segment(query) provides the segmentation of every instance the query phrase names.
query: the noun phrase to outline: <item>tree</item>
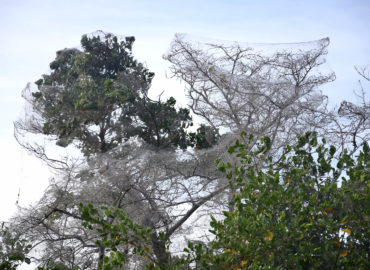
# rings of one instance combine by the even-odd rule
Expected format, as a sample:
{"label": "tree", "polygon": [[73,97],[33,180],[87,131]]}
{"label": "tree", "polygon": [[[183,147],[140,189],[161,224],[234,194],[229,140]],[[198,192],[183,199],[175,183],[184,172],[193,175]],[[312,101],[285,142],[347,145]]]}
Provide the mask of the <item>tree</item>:
{"label": "tree", "polygon": [[148,143],[159,147],[177,146],[186,147],[186,138],[183,128],[191,124],[191,118],[187,109],[175,110],[176,101],[172,98],[165,102],[151,100],[146,96],[154,74],[134,59],[131,52],[135,37],[127,37],[123,42],[112,34],[100,32],[96,35],[89,36],[84,35],[81,40],[82,51],[75,49],[65,49],[57,52],[56,58],[50,65],[51,73],[36,82],[38,90],[27,97],[34,111],[41,119],[32,121],[32,125],[20,122],[16,123],[19,130],[24,129],[31,132],[57,136],[57,145],[64,147],[76,141],[86,155],[106,152],[131,137],[137,136],[141,137]]}
{"label": "tree", "polygon": [[322,111],[326,109],[325,97],[317,90],[321,85],[334,79],[334,73],[323,74],[319,69],[325,62],[324,56],[330,39],[325,39],[305,44],[311,49],[305,50],[294,44],[288,44],[286,48],[277,48],[271,53],[265,53],[257,48],[239,43],[218,43],[193,41],[185,35],[177,34],[173,42],[171,48],[165,58],[172,63],[171,70],[175,76],[182,79],[186,84],[186,90],[191,102],[190,107],[195,114],[200,116],[212,126],[225,128],[237,134],[243,131],[256,135],[256,137],[268,135],[273,143],[273,148],[277,148],[287,143],[307,128],[308,121],[314,116],[316,111]]}
{"label": "tree", "polygon": [[[66,146],[76,138],[80,141],[85,152],[94,152],[99,151],[104,152],[118,144],[122,139],[122,135],[127,129],[131,121],[130,116],[133,110],[133,102],[136,96],[145,94],[149,87],[152,77],[155,75],[134,60],[131,51],[135,38],[129,37],[124,41],[119,42],[117,38],[110,34],[100,33],[100,35],[90,37],[86,35],[82,37],[81,44],[83,51],[76,49],[67,49],[57,52],[57,57],[50,65],[52,72],[36,82],[39,87],[39,92],[32,93],[34,108],[38,108],[44,119],[41,131],[45,134],[55,134],[58,138],[57,145]],[[116,116],[118,108],[120,113]]]}
{"label": "tree", "polygon": [[[117,220],[106,214],[102,207],[117,209],[117,215],[124,212],[126,216],[123,220],[131,220],[133,224],[150,229],[148,247],[152,251],[151,258],[154,265],[164,268],[172,263],[173,259],[165,245],[196,226],[208,224],[204,221],[190,223],[191,218],[203,216],[207,218],[210,212],[220,213],[224,210],[231,210],[236,206],[229,206],[236,191],[230,188],[229,179],[221,172],[215,170],[214,160],[218,157],[233,164],[238,158],[224,154],[236,138],[245,143],[246,139],[238,135],[244,129],[254,135],[248,146],[250,152],[254,149],[259,138],[265,135],[271,136],[271,146],[264,156],[278,162],[285,145],[306,130],[316,130],[320,133],[337,116],[327,111],[324,97],[316,88],[333,78],[333,74],[321,75],[318,69],[326,52],[327,40],[317,41],[314,48],[290,50],[278,50],[268,56],[239,45],[206,45],[200,49],[177,38],[168,57],[173,64],[174,73],[185,80],[192,103],[190,107],[194,113],[203,117],[208,125],[201,125],[195,133],[187,130],[192,124],[189,110],[185,108],[177,109],[173,97],[165,101],[149,99],[147,95],[153,75],[131,56],[132,37],[122,41],[113,35],[104,33],[97,36],[82,36],[83,51],[67,49],[58,53],[55,61],[51,65],[52,72],[37,83],[39,89],[32,93],[28,87],[24,94],[31,111],[29,117],[16,123],[16,136],[20,143],[55,169],[56,173],[44,195],[37,205],[22,210],[13,222],[18,231],[26,237],[34,240],[38,263],[44,265],[61,263],[70,268],[92,269],[103,266],[105,257],[111,253],[111,242],[105,242],[102,232],[80,225],[84,218],[77,205],[93,205],[105,223],[96,217],[100,225],[115,226]],[[24,132],[44,135],[57,141],[60,146],[77,145],[85,156],[79,159],[67,158],[59,159],[49,157],[44,147],[21,140]],[[117,249],[125,254],[125,268],[141,267],[148,262],[121,241]],[[268,165],[263,159],[253,159],[256,169],[263,169]],[[218,135],[218,129],[223,130],[223,136]]]}
{"label": "tree", "polygon": [[368,224],[369,214],[369,192],[370,168],[369,147],[366,142],[355,158],[347,153],[342,154],[338,162],[333,162],[336,150],[334,146],[327,147],[324,138],[320,144],[315,134],[309,133],[301,137],[296,145],[286,147],[278,165],[273,165],[270,160],[268,169],[258,170],[253,165],[252,159],[263,159],[270,146],[270,140],[264,137],[256,151],[248,152],[249,146],[238,141],[229,149],[229,153],[238,157],[238,163],[234,164],[219,162],[219,169],[226,174],[235,193],[231,203],[236,209],[231,212],[225,211],[223,220],[212,219],[211,226],[215,239],[210,243],[209,248],[190,244],[188,249],[190,262],[197,262],[197,269],[291,269],[367,269],[369,265],[369,251],[370,232]]}
{"label": "tree", "polygon": [[[343,142],[341,146],[343,149],[345,145],[352,144],[352,152],[356,151],[357,147],[363,142],[366,142],[370,140],[370,135],[368,131],[370,127],[370,101],[366,98],[366,94],[360,79],[359,79],[360,91],[354,92],[359,100],[359,104],[355,104],[347,101],[343,101],[338,109],[337,114],[340,116],[336,118],[344,119],[344,121],[331,121],[334,125],[333,129],[340,129],[341,141]],[[370,82],[369,67],[355,67],[357,72],[365,82]]]}
{"label": "tree", "polygon": [[[370,178],[369,145],[365,143],[355,159],[345,152],[334,166],[333,162],[336,150],[334,146],[327,146],[323,138],[320,144],[315,133],[306,133],[295,145],[286,147],[278,165],[272,163],[269,157],[269,167],[265,169],[255,169],[252,159],[264,159],[272,144],[268,137],[263,137],[254,152],[249,151],[249,146],[238,141],[228,149],[229,154],[236,156],[238,161],[235,165],[218,160],[219,168],[230,181],[231,189],[235,191],[231,204],[234,208],[233,212],[225,211],[223,220],[217,220],[212,217],[211,230],[215,237],[207,246],[190,242],[185,250],[187,255],[177,260],[171,260],[169,265],[156,265],[155,254],[149,245],[151,228],[146,228],[134,223],[120,209],[103,207],[97,210],[93,205],[80,206],[85,227],[99,232],[108,250],[101,268],[121,267],[126,261],[127,249],[131,249],[136,255],[146,257],[146,269],[226,269],[305,269],[367,269],[369,265],[369,250],[370,232],[368,224],[369,214],[369,183]],[[253,137],[249,136],[248,142],[252,142]],[[166,239],[165,232],[160,237]],[[122,249],[122,242],[126,250]]]}
{"label": "tree", "polygon": [[[78,265],[83,268],[95,267],[97,261],[100,266],[105,253],[105,246],[95,244],[100,235],[92,234],[79,224],[82,218],[77,206],[80,203],[93,203],[97,205],[111,205],[124,209],[136,222],[152,228],[151,240],[159,265],[167,260],[164,241],[158,239],[159,231],[167,230],[167,237],[171,237],[187,219],[179,215],[168,216],[178,205],[195,204],[189,211],[188,216],[201,206],[207,197],[220,192],[212,190],[196,195],[208,184],[203,182],[189,186],[188,179],[194,175],[182,177],[166,168],[167,162],[163,157],[172,159],[172,163],[181,163],[178,159],[178,155],[174,150],[196,145],[198,149],[208,148],[218,141],[217,130],[203,126],[196,132],[188,133],[187,128],[192,125],[189,110],[184,108],[177,109],[175,99],[170,98],[165,102],[152,100],[146,95],[154,74],[135,61],[131,54],[133,38],[127,38],[122,42],[112,34],[100,33],[96,36],[83,36],[81,41],[83,52],[76,49],[66,49],[57,53],[56,60],[51,63],[52,72],[36,82],[39,91],[25,93],[25,97],[32,110],[27,119],[16,122],[16,137],[23,146],[47,162],[52,168],[56,169],[56,177],[36,207],[27,209],[17,218],[18,230],[36,240],[34,244],[39,250],[39,263],[46,265],[53,263],[62,263],[72,268]],[[73,143],[81,149],[86,158],[76,159],[69,158],[58,160],[50,158],[42,146],[31,144],[22,140],[23,132],[46,135],[57,140],[57,145],[64,147]],[[170,189],[174,189],[178,192],[170,196]],[[181,197],[185,193],[191,197]]]}

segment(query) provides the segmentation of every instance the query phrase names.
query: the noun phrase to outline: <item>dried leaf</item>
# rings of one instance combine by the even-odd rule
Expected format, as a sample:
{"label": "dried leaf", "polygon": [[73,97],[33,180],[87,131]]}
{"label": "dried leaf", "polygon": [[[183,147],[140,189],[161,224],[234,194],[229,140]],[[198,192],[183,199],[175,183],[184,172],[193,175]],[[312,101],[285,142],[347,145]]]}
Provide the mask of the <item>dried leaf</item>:
{"label": "dried leaf", "polygon": [[269,230],[267,231],[268,235],[269,236],[264,237],[264,240],[267,241],[272,241],[274,236],[274,234]]}
{"label": "dried leaf", "polygon": [[348,250],[345,250],[341,252],[339,256],[342,257],[346,257],[348,254]]}

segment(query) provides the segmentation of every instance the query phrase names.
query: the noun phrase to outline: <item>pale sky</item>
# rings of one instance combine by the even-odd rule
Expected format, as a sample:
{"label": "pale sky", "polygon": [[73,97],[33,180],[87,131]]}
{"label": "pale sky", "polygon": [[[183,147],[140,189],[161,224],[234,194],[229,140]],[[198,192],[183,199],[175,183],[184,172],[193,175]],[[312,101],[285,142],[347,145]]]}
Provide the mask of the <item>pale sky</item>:
{"label": "pale sky", "polygon": [[175,33],[185,33],[215,39],[261,43],[270,42],[277,43],[309,41],[329,37],[331,41],[327,58],[329,66],[336,74],[337,80],[322,89],[334,105],[344,99],[354,100],[352,91],[358,88],[359,77],[354,70],[354,65],[365,65],[370,63],[370,1],[363,0],[333,1],[314,0],[306,1],[249,1],[215,0],[195,1],[143,0],[129,1],[122,0],[86,1],[38,1],[0,0],[0,110],[0,142],[2,153],[0,159],[0,168],[2,172],[0,191],[0,221],[5,220],[15,213],[18,190],[21,190],[20,205],[25,206],[39,198],[46,187],[51,174],[37,159],[31,157],[18,146],[13,136],[13,123],[20,115],[24,104],[20,93],[28,82],[33,82],[49,71],[49,63],[54,60],[56,51],[68,47],[77,47],[83,34],[101,30],[125,36],[130,35],[135,36],[134,53],[137,59],[146,63],[147,67],[156,73],[152,89],[152,96],[165,90],[165,96],[174,95],[182,105],[186,104],[183,92],[183,86],[178,81],[166,79],[165,74],[168,68],[168,63],[162,59]]}

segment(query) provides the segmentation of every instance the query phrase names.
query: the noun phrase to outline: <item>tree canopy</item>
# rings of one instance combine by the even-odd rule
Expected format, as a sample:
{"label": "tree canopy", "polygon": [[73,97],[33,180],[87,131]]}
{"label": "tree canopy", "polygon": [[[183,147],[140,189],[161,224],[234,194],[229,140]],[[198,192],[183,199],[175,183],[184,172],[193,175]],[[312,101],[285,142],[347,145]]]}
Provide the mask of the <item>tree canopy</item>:
{"label": "tree canopy", "polygon": [[370,229],[368,225],[369,219],[369,192],[370,168],[369,147],[366,142],[356,157],[344,152],[338,160],[334,162],[334,156],[337,150],[334,146],[327,146],[324,139],[320,142],[315,134],[306,133],[295,145],[286,147],[278,165],[270,164],[265,170],[256,169],[252,163],[252,158],[264,159],[264,154],[270,147],[270,138],[264,138],[256,151],[248,151],[248,146],[238,141],[229,149],[229,153],[238,157],[238,161],[235,165],[219,162],[219,169],[225,173],[230,180],[230,184],[235,192],[231,204],[234,210],[224,212],[224,219],[220,220],[212,219],[211,226],[215,239],[207,246],[189,244],[190,261],[197,264],[197,269],[360,269],[369,268],[369,253]]}
{"label": "tree canopy", "polygon": [[172,146],[179,147],[184,149],[191,143],[184,129],[192,124],[190,112],[187,108],[175,109],[176,100],[171,97],[166,102],[152,100],[147,96],[154,73],[150,71],[135,59],[132,54],[132,48],[135,37],[126,37],[124,41],[109,33],[98,32],[98,35],[84,35],[81,40],[81,49],[65,49],[57,52],[56,58],[50,65],[51,73],[44,75],[37,81],[38,91],[32,93],[32,106],[43,119],[39,124],[43,134],[57,136],[57,145],[66,146],[76,140],[85,155],[98,152],[102,153],[112,149],[130,137],[138,136],[142,138],[148,143],[158,148]]}
{"label": "tree canopy", "polygon": [[[370,137],[368,129],[370,123],[369,103],[362,92],[360,105],[344,101],[339,109],[327,109],[327,97],[320,92],[321,85],[334,79],[334,74],[322,72],[329,39],[323,39],[292,48],[277,48],[266,54],[245,44],[224,44],[195,42],[177,34],[166,57],[171,63],[172,74],[184,82],[190,105],[180,109],[172,96],[166,100],[148,98],[148,94],[154,74],[132,56],[133,37],[121,38],[107,32],[82,36],[80,49],[75,48],[58,51],[56,58],[50,65],[51,71],[36,82],[36,92],[30,85],[23,93],[28,114],[15,123],[15,135],[20,144],[48,164],[55,174],[43,196],[37,204],[23,208],[11,222],[12,233],[30,242],[35,261],[40,267],[58,269],[107,269],[114,267],[133,269],[183,269],[195,267],[209,269],[240,268],[277,267],[288,268],[312,266],[325,268],[337,258],[338,267],[344,267],[356,262],[363,265],[368,235],[366,230],[368,194],[367,143]],[[84,155],[74,156],[50,157],[45,145],[30,141],[29,133],[41,136],[61,147],[75,146]],[[182,238],[199,237],[181,254],[187,242]],[[201,118],[198,128],[193,127],[192,113]],[[317,143],[325,136],[332,146]],[[353,216],[344,213],[345,208],[355,211]],[[360,259],[356,260],[348,254],[357,254]],[[210,227],[215,240],[210,241]],[[209,226],[210,215],[216,216]]]}

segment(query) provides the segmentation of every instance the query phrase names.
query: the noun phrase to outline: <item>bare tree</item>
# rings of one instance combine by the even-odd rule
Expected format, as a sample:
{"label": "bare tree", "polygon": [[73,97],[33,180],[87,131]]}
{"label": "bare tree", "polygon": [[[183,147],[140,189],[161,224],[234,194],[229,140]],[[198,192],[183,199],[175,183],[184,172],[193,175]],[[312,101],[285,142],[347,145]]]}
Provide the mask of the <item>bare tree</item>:
{"label": "bare tree", "polygon": [[[130,218],[139,224],[152,229],[152,249],[154,253],[153,261],[159,265],[164,265],[169,263],[164,241],[159,240],[159,232],[166,232],[166,240],[171,240],[178,232],[191,215],[228,187],[226,182],[222,187],[217,180],[222,176],[209,165],[209,171],[205,170],[204,160],[200,159],[201,155],[184,160],[181,154],[169,151],[153,151],[145,142],[129,141],[116,149],[89,159],[87,164],[69,171],[63,170],[55,181],[51,183],[43,198],[34,208],[26,209],[12,222],[30,238],[37,239],[35,245],[42,256],[37,260],[44,264],[50,261],[60,261],[70,267],[83,264],[86,268],[95,267],[100,255],[106,253],[95,243],[99,236],[81,226],[82,218],[77,206],[79,203],[99,205],[110,205],[124,210]],[[129,247],[121,247],[127,250],[128,263],[132,264],[130,251]]]}
{"label": "bare tree", "polygon": [[[324,74],[320,67],[326,62],[324,58],[329,42],[328,38],[309,43],[297,44],[287,44],[281,48],[277,45],[264,48],[253,47],[249,44],[200,42],[193,41],[185,35],[177,34],[168,53],[163,57],[172,63],[171,70],[174,76],[186,82],[186,91],[190,100],[189,105],[193,112],[213,126],[227,130],[233,134],[238,134],[242,131],[252,134],[257,138],[268,135],[271,139],[275,150],[290,143],[292,139],[310,129],[320,125],[322,113],[326,113],[326,97],[319,90],[320,86],[334,79],[334,74],[330,72]],[[317,125],[310,126],[313,121]]]}
{"label": "bare tree", "polygon": [[365,89],[364,84],[369,84],[369,69],[366,67],[355,67],[356,72],[361,76],[362,80],[359,80],[359,89],[354,92],[357,102],[355,103],[345,100],[341,102],[340,106],[331,111],[326,114],[326,124],[322,126],[320,130],[332,145],[336,145],[341,151],[339,152],[347,151],[350,153],[356,152],[363,143],[370,141],[370,102],[368,94],[369,86]]}

